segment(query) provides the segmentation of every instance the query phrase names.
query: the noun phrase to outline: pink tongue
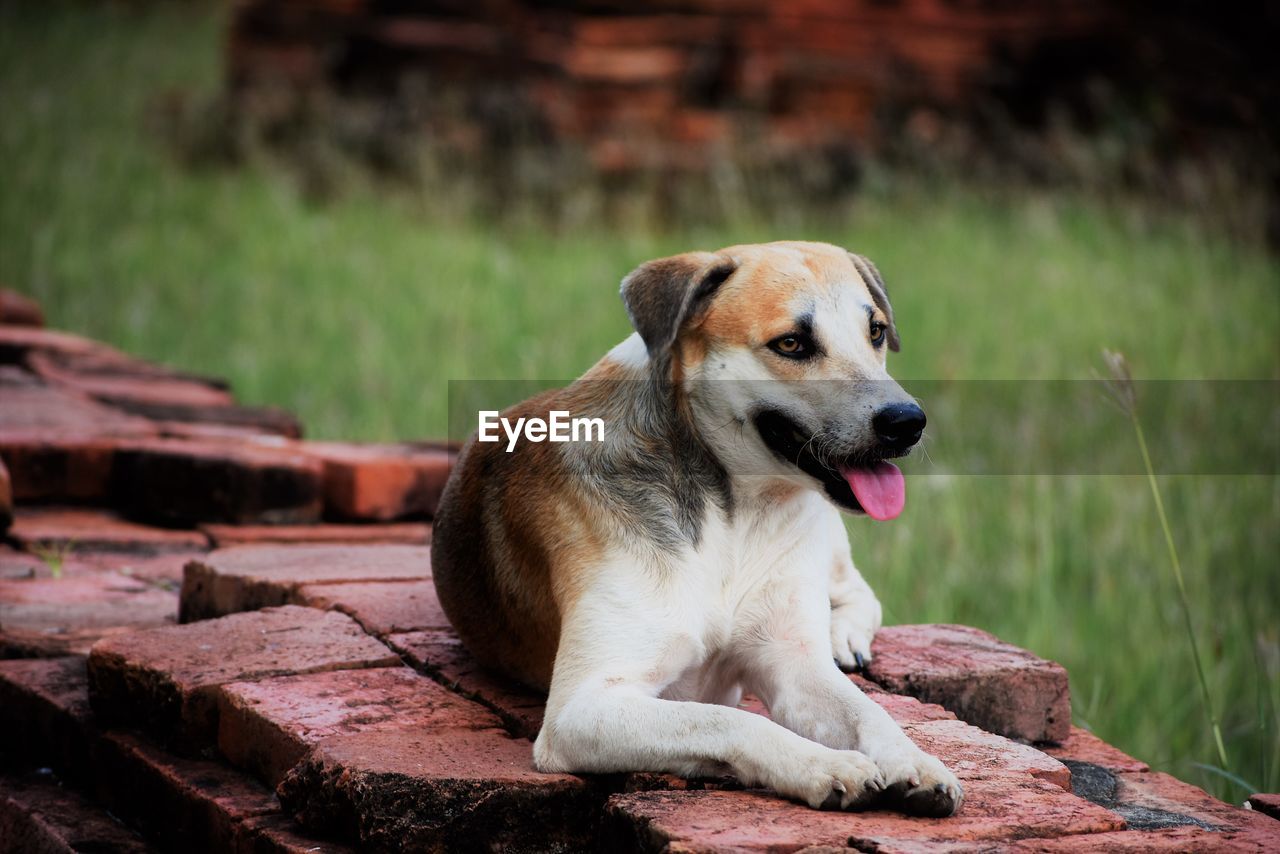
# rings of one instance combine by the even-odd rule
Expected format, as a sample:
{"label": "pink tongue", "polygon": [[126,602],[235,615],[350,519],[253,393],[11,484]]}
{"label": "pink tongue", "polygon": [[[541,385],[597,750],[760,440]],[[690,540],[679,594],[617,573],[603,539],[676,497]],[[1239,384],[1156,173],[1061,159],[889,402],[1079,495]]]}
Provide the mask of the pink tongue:
{"label": "pink tongue", "polygon": [[891,463],[882,461],[869,468],[847,468],[840,470],[858,501],[869,516],[879,521],[895,519],[902,511],[905,505],[905,482],[901,471]]}

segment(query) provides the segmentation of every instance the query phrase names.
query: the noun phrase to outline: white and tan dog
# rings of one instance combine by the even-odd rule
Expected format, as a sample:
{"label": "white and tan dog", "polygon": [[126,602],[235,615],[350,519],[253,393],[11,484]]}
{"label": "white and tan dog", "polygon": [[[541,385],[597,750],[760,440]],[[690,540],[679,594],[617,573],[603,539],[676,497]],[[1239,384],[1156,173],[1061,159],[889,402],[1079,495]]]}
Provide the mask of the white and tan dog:
{"label": "white and tan dog", "polygon": [[[941,762],[922,751],[840,671],[868,659],[881,607],[854,565],[838,508],[887,520],[902,511],[905,482],[888,458],[906,454],[924,430],[924,413],[885,371],[886,350],[899,348],[892,313],[879,273],[867,260],[829,244],[783,242],[680,255],[643,264],[623,280],[622,296],[636,331],[571,386],[535,397],[504,412],[505,417],[545,417],[554,409],[605,420],[605,441],[569,443],[467,443],[445,492],[434,526],[433,572],[442,605],[465,643],[483,663],[549,692],[546,717],[533,751],[537,766],[544,771],[589,772],[656,771],[694,777],[731,772],[747,785],[763,785],[815,807],[887,804],[916,814],[950,815],[962,804],[962,786]],[[765,701],[773,720],[734,707],[745,689]]]}

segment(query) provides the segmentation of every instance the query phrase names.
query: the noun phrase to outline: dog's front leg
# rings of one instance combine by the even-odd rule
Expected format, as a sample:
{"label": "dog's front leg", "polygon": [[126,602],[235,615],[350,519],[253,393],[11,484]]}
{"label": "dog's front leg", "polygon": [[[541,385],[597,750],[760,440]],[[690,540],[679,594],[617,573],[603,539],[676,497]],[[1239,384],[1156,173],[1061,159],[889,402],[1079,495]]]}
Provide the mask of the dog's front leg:
{"label": "dog's front leg", "polygon": [[957,778],[941,762],[916,746],[882,707],[870,699],[839,670],[828,655],[820,613],[826,603],[798,591],[774,595],[774,601],[787,604],[776,607],[766,625],[786,628],[779,632],[756,631],[757,643],[746,652],[745,667],[748,672],[746,687],[762,698],[775,721],[804,737],[840,750],[854,749],[876,762],[887,785],[887,801],[917,815],[951,816],[963,802],[963,790]]}
{"label": "dog's front leg", "polygon": [[808,740],[763,717],[736,708],[663,699],[658,696],[679,672],[698,660],[698,641],[657,614],[642,614],[631,599],[629,609],[587,608],[591,616],[568,617],[562,635],[544,723],[534,746],[535,765],[543,771],[602,773],[637,771],[668,772],[690,777],[731,772],[746,785],[762,785],[812,806],[847,806],[863,803],[884,789],[884,782],[875,763],[859,751],[834,749]]}

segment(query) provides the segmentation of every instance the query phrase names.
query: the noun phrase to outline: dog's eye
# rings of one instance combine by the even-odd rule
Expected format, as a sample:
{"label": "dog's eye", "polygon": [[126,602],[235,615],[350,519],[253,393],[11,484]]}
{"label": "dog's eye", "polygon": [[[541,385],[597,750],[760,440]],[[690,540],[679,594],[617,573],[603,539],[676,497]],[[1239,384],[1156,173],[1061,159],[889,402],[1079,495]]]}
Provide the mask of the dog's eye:
{"label": "dog's eye", "polygon": [[798,334],[787,334],[771,341],[768,346],[776,353],[791,358],[806,358],[813,354],[813,343],[805,336]]}
{"label": "dog's eye", "polygon": [[882,345],[885,339],[886,325],[878,321],[872,321],[870,327],[870,340],[874,347],[878,347]]}

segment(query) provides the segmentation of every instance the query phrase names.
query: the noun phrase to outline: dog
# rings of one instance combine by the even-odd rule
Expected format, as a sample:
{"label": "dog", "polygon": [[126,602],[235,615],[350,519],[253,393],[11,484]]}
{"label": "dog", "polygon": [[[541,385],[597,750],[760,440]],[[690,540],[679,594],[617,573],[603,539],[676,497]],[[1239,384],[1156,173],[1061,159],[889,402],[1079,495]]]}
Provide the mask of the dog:
{"label": "dog", "polygon": [[[963,787],[944,765],[919,747],[842,672],[864,664],[881,621],[881,606],[853,563],[840,510],[889,520],[904,507],[904,477],[888,459],[907,454],[925,429],[925,413],[886,372],[886,354],[901,343],[884,283],[871,261],[830,244],[778,242],[688,253],[645,263],[624,278],[620,292],[635,331],[571,386],[536,396],[503,412],[512,422],[558,411],[599,416],[607,427],[603,441],[569,443],[467,441],[442,496],[432,535],[433,574],[441,604],[462,640],[483,664],[548,693],[545,720],[533,747],[536,767],[545,772],[667,772],[691,778],[726,774],[820,809],[886,805],[919,815],[949,816],[962,806]],[[736,707],[746,690],[767,704],[769,718]]]}

